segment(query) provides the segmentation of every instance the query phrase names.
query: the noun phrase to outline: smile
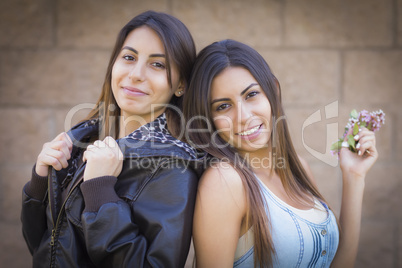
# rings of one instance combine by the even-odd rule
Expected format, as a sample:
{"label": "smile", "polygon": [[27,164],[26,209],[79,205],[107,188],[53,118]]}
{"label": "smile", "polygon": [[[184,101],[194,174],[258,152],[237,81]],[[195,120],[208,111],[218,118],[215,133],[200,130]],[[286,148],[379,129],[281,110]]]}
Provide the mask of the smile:
{"label": "smile", "polygon": [[243,136],[247,136],[252,134],[258,131],[262,125],[259,125],[246,131],[237,133],[237,135]]}
{"label": "smile", "polygon": [[137,88],[129,87],[122,87],[123,91],[129,96],[141,96],[148,95],[148,94],[141,90]]}

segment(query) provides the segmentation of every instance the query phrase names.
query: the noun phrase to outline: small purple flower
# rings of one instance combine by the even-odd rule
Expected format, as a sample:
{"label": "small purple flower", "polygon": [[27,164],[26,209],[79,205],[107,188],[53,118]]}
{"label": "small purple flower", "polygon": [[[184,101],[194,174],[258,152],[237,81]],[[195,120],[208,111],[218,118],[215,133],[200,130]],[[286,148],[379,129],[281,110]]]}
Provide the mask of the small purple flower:
{"label": "small purple flower", "polygon": [[[346,138],[346,136],[350,129],[354,129],[356,133],[360,126],[365,126],[368,130],[373,131],[378,131],[383,124],[385,124],[385,113],[381,109],[371,113],[366,110],[363,110],[357,114],[356,110],[352,110],[351,115],[346,125],[345,130],[341,138],[331,146],[331,150],[330,151],[332,155],[338,155],[341,148],[339,144]],[[353,148],[355,143],[352,138],[353,144],[350,146]],[[355,127],[356,123],[359,127]]]}
{"label": "small purple flower", "polygon": [[359,114],[359,121],[360,121],[364,122],[369,123],[371,119],[371,114],[366,110],[362,110]]}

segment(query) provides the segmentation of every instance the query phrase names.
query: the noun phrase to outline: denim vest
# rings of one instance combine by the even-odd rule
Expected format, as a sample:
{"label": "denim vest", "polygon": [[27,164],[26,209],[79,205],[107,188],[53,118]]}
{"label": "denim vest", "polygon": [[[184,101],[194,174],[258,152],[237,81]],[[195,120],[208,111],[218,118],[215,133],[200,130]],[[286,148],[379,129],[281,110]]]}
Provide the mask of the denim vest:
{"label": "denim vest", "polygon": [[[271,227],[271,232],[275,249],[275,253],[273,257],[273,263],[272,267],[284,268],[293,267],[329,267],[336,253],[339,241],[339,232],[335,216],[325,203],[322,203],[327,211],[327,218],[322,222],[318,224],[308,221],[299,216],[294,213],[275,198],[260,180],[261,187],[266,199]],[[242,256],[234,262],[234,267],[238,268],[249,267],[254,267],[254,248],[252,247]]]}

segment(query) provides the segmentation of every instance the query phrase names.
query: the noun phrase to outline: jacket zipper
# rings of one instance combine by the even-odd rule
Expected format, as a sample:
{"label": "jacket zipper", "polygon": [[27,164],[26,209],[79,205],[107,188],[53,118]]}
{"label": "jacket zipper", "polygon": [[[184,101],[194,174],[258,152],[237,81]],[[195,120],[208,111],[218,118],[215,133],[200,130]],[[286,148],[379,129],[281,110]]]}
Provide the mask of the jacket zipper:
{"label": "jacket zipper", "polygon": [[[56,222],[54,221],[56,214],[56,210],[54,202],[52,202],[54,199],[54,194],[52,184],[52,170],[50,166],[49,170],[49,174],[48,189],[49,193],[48,198],[49,196],[49,202],[51,210],[51,216],[53,228],[52,231],[51,236],[50,247],[51,245],[50,261],[51,267],[54,267],[55,244],[55,240],[57,239],[58,232],[60,227],[59,225],[64,209],[66,202],[72,193],[75,188],[76,188],[83,178],[82,177],[75,182],[68,193],[57,216]],[[77,170],[75,177],[73,180],[82,175],[84,169],[85,163],[83,163]]]}

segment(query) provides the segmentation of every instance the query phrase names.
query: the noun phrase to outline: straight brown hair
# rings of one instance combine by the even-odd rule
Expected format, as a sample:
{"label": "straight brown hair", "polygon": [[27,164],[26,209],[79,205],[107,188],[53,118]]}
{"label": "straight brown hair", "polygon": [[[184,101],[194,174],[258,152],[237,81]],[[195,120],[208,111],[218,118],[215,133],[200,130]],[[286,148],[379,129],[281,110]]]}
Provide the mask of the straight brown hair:
{"label": "straight brown hair", "polygon": [[293,198],[302,201],[307,195],[316,197],[324,202],[324,199],[310,180],[301,163],[293,146],[290,136],[281,102],[281,91],[279,83],[264,59],[256,50],[242,43],[232,40],[224,40],[212,44],[204,48],[198,55],[194,66],[190,84],[184,99],[183,112],[187,122],[187,129],[202,129],[206,131],[192,131],[186,133],[188,143],[207,152],[211,156],[228,161],[234,167],[240,176],[245,190],[247,203],[246,224],[247,229],[253,226],[254,236],[254,249],[255,253],[254,266],[258,264],[263,267],[267,267],[272,264],[275,251],[270,230],[270,222],[266,210],[266,202],[260,185],[247,161],[241,158],[234,147],[230,146],[218,135],[213,135],[216,131],[213,122],[211,111],[211,85],[215,77],[228,67],[241,67],[249,71],[257,81],[271,104],[271,113],[273,118],[280,119],[274,123],[271,137],[272,147],[272,155],[282,160],[287,164],[283,167],[273,166],[271,171],[277,172],[287,193]]}
{"label": "straight brown hair", "polygon": [[[195,45],[192,37],[186,26],[178,19],[166,13],[151,11],[147,11],[138,15],[128,22],[120,31],[117,37],[108,65],[103,85],[101,94],[95,106],[88,115],[85,120],[99,118],[100,122],[100,140],[107,136],[111,136],[116,139],[119,137],[119,123],[120,109],[113,95],[111,84],[113,66],[129,33],[139,27],[146,26],[154,30],[161,40],[165,49],[166,59],[166,66],[168,83],[172,88],[171,74],[172,62],[178,69],[179,77],[185,88],[188,86],[192,68],[196,55]],[[182,99],[174,95],[167,106],[166,113],[169,130],[173,136],[177,136],[185,125],[176,109],[170,109],[173,107],[178,108],[181,112],[182,104]]]}

